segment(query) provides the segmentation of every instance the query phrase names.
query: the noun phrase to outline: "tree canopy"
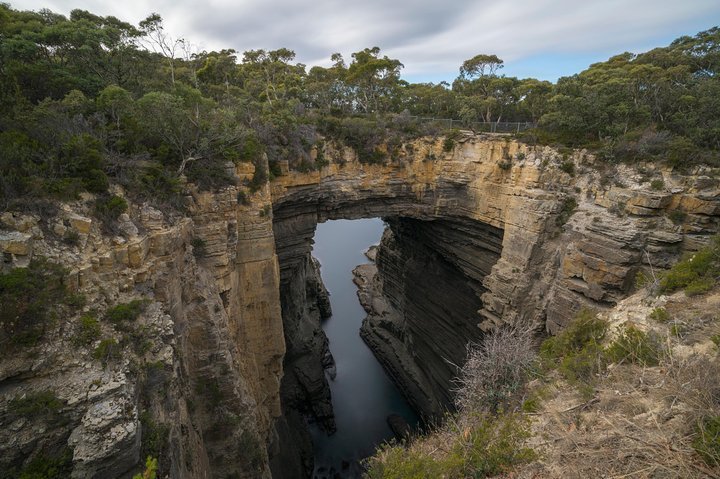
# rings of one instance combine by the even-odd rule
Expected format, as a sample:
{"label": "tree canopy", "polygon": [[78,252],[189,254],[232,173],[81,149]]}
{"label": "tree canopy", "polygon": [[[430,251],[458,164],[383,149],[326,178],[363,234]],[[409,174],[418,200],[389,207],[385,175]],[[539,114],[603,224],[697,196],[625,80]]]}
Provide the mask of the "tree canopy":
{"label": "tree canopy", "polygon": [[414,116],[459,120],[464,127],[472,128],[479,122],[532,122],[538,126],[522,136],[525,140],[592,148],[608,161],[664,161],[679,167],[699,162],[717,162],[720,139],[720,29],[716,27],[640,54],[622,53],[554,83],[531,78],[523,79],[501,75],[503,60],[492,54],[480,53],[462,63],[454,83],[408,83],[401,78],[402,61],[387,56],[376,46],[352,53],[348,63],[339,52],[331,56],[331,66],[306,68],[291,49],[196,51],[188,40],[168,34],[158,14],[151,14],[136,26],[113,17],[102,17],[83,10],[73,10],[68,17],[48,11],[21,11],[0,3],[0,206],[11,206],[22,196],[72,199],[84,190],[103,195],[110,181],[122,184],[129,193],[148,199],[178,200],[184,177],[203,188],[218,188],[228,183],[228,162],[269,160],[269,167],[258,168],[261,182],[279,172],[279,161],[287,161],[292,168],[316,168],[309,150],[330,136],[359,150],[362,161],[386,161],[393,153],[377,147],[382,142],[396,144],[403,138],[442,131],[413,121]]}

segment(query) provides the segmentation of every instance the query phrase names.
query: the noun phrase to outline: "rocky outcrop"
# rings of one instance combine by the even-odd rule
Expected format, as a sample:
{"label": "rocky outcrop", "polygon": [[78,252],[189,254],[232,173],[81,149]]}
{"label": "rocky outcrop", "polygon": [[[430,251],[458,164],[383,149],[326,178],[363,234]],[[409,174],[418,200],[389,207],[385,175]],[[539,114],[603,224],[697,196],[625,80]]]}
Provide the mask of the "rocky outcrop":
{"label": "rocky outcrop", "polygon": [[[295,221],[295,247],[304,243],[306,254],[315,223],[326,219],[380,216],[388,220],[393,234],[384,240],[378,252],[379,269],[368,309],[370,313],[362,334],[412,403],[425,415],[435,415],[449,405],[453,364],[461,364],[467,341],[480,339],[484,330],[520,322],[553,332],[562,327],[582,306],[606,308],[628,294],[639,271],[665,267],[684,251],[694,250],[718,229],[719,186],[703,168],[688,176],[646,165],[641,169],[603,166],[584,151],[559,152],[549,147],[532,147],[505,138],[464,136],[451,151],[443,151],[442,142],[425,140],[402,147],[397,161],[379,165],[360,164],[349,150],[335,151],[330,144],[323,155],[332,162],[320,171],[282,176],[271,184],[276,221]],[[662,191],[650,189],[650,178],[662,179]],[[290,241],[275,233],[279,251]],[[281,270],[287,260],[280,254]],[[297,253],[288,265],[302,257]]]}
{"label": "rocky outcrop", "polygon": [[[171,217],[147,205],[133,205],[120,221],[122,235],[108,238],[91,215],[92,197],[61,206],[57,215],[49,218],[4,212],[1,225],[11,231],[1,234],[5,268],[27,265],[33,256],[42,256],[67,267],[70,288],[88,299],[80,314],[99,318],[99,334],[92,344],[77,346],[78,318],[47,331],[40,343],[0,362],[0,413],[4,425],[11,421],[14,427],[0,431],[0,468],[20,470],[33,459],[60,457],[70,451],[73,478],[125,477],[142,469],[146,453],[158,457],[163,477],[270,477],[266,447],[275,437],[274,421],[280,414],[279,387],[284,349],[279,297],[279,269],[275,254],[271,219],[261,213],[269,198],[267,190],[257,193],[249,207],[236,204],[237,186],[212,195],[195,192],[188,200],[189,217]],[[30,420],[13,411],[12,402],[40,394],[48,394],[62,405],[51,415],[34,415]],[[106,308],[138,298],[149,302],[136,322],[121,328],[103,318]],[[118,345],[118,352],[98,357],[101,340]]]}
{"label": "rocky outcrop", "polygon": [[[332,375],[332,361],[320,323],[329,313],[327,296],[310,253],[316,224],[329,219],[383,217],[391,227],[377,252],[377,272],[365,272],[364,304],[370,312],[362,334],[415,407],[428,416],[437,415],[451,400],[453,365],[462,362],[466,341],[479,339],[487,330],[518,321],[556,332],[581,306],[608,307],[627,295],[639,271],[649,275],[702,244],[719,229],[720,192],[714,171],[699,167],[689,175],[651,166],[607,168],[584,151],[560,152],[549,147],[529,146],[504,137],[464,135],[446,152],[442,139],[420,139],[404,146],[386,164],[362,164],[352,151],[326,142],[324,156],[330,163],[318,171],[286,173],[255,193],[242,186],[253,172],[249,164],[236,167],[236,185],[214,193],[201,193],[188,184],[183,216],[140,204],[132,205],[116,226],[116,236],[107,236],[93,217],[91,196],[61,206],[44,217],[7,211],[0,216],[1,270],[28,265],[32,257],[43,256],[68,267],[71,288],[87,297],[87,306],[74,317],[49,329],[38,346],[0,360],[0,466],[21,467],[37,456],[71,450],[75,477],[118,477],[138,470],[146,451],[160,456],[161,472],[174,477],[270,477],[303,477],[312,468],[312,451],[305,425],[308,418],[332,432],[334,426],[326,375]],[[58,399],[61,422],[12,416],[10,401],[50,389]],[[102,318],[108,307],[135,299],[150,301],[134,327],[133,338]],[[77,347],[72,341],[80,314],[96,314],[100,319],[101,336],[90,347]],[[106,366],[92,356],[101,339],[116,339],[123,349],[119,359]]]}

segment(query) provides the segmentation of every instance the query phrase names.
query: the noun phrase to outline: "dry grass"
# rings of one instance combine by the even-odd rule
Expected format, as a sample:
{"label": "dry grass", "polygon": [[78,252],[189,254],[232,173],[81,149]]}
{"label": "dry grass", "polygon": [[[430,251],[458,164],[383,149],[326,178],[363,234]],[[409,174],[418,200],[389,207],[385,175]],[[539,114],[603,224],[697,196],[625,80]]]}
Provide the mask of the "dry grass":
{"label": "dry grass", "polygon": [[[670,299],[666,307],[676,321],[683,321],[693,333],[679,337],[670,333],[671,324],[651,323],[655,331],[664,332],[667,351],[656,366],[623,363],[610,366],[605,374],[598,378],[592,399],[584,398],[556,373],[549,379],[551,391],[536,414],[533,429],[535,436],[529,445],[540,453],[541,459],[522,468],[518,477],[583,478],[595,477],[620,478],[720,478],[720,465],[704,461],[696,451],[699,428],[705,419],[720,416],[720,357],[709,339],[718,326],[715,305],[718,299],[717,293],[700,298],[687,298],[681,294]],[[708,317],[708,311],[712,311],[715,319]]]}

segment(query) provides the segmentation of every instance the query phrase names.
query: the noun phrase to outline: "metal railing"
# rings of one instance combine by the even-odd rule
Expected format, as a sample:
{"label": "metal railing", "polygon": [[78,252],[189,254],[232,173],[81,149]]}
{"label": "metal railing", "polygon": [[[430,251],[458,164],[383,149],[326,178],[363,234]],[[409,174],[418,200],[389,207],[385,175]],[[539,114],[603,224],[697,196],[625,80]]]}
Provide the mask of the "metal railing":
{"label": "metal railing", "polygon": [[461,120],[414,116],[408,116],[407,118],[417,121],[432,123],[436,123],[440,125],[448,128],[469,129],[475,132],[504,133],[518,133],[536,127],[536,123],[530,122],[469,122]]}

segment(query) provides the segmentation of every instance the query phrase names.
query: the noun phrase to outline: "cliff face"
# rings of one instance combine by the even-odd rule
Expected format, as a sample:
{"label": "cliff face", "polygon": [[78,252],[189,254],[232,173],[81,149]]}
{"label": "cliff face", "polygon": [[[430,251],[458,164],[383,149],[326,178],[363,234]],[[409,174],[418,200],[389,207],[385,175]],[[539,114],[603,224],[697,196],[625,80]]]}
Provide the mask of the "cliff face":
{"label": "cliff face", "polygon": [[[384,165],[360,164],[352,151],[327,145],[323,154],[331,163],[317,172],[284,174],[243,203],[238,195],[252,168],[237,167],[238,185],[213,194],[194,192],[187,197],[186,216],[171,217],[146,205],[134,205],[120,220],[116,236],[105,234],[91,217],[92,197],[71,203],[48,217],[3,212],[0,239],[5,268],[27,265],[31,257],[44,256],[69,267],[71,287],[89,298],[83,312],[99,316],[102,335],[91,346],[79,348],[73,344],[77,317],[48,331],[38,346],[0,360],[0,465],[21,466],[34,456],[71,448],[76,477],[119,477],[139,468],[140,455],[152,450],[171,477],[269,477],[271,465],[274,477],[303,477],[312,465],[312,451],[305,425],[307,417],[331,432],[335,428],[327,383],[334,366],[319,322],[330,313],[327,296],[310,253],[316,223],[329,219],[383,217],[390,224],[377,255],[377,270],[359,280],[369,314],[361,333],[418,411],[432,417],[449,404],[453,366],[462,362],[466,343],[503,324],[520,323],[556,332],[583,304],[603,308],[627,296],[637,272],[664,267],[685,251],[694,250],[719,229],[720,188],[707,169],[683,176],[668,170],[604,168],[585,152],[562,153],[547,147],[531,147],[501,138],[465,136],[444,152],[442,140],[419,140],[402,148],[397,160]],[[10,400],[51,389],[62,402],[62,421],[18,417],[10,412]],[[125,333],[101,318],[108,307],[138,298],[151,300],[134,326],[134,338],[146,339],[149,346],[135,349]],[[92,356],[101,338],[115,338],[124,349],[119,359],[104,366]],[[644,178],[664,181],[653,191]],[[77,240],[73,245],[62,241],[69,230]]]}
{"label": "cliff face", "polygon": [[[279,298],[279,268],[274,252],[271,218],[262,215],[259,205],[270,200],[267,191],[256,194],[255,204],[246,207],[236,204],[237,188],[230,188],[218,194],[196,194],[188,198],[188,217],[170,218],[149,206],[133,206],[120,219],[120,234],[109,238],[91,217],[91,197],[62,207],[59,214],[49,217],[4,213],[3,226],[14,231],[2,235],[6,267],[26,265],[32,257],[43,256],[68,267],[70,288],[87,297],[84,313],[100,319],[98,337],[88,346],[78,347],[74,340],[80,323],[74,319],[47,332],[40,343],[0,362],[1,411],[0,468],[20,470],[30,459],[54,457],[70,448],[74,477],[121,477],[139,470],[146,452],[160,458],[161,471],[173,477],[270,477],[266,448],[274,434],[273,421],[280,414],[279,387],[284,349]],[[13,416],[10,402],[48,391],[63,403],[52,419],[40,413],[27,418]],[[106,308],[140,298],[151,301],[137,321],[121,330],[103,317]],[[121,350],[106,361],[97,360],[99,340],[117,341]],[[75,245],[60,241],[67,229],[75,232]]]}
{"label": "cliff face", "polygon": [[[315,222],[338,218],[384,217],[390,225],[377,254],[378,273],[359,280],[369,315],[360,333],[413,404],[424,415],[435,416],[450,405],[451,378],[464,359],[465,343],[481,339],[483,332],[504,324],[522,324],[555,332],[583,306],[606,308],[628,295],[638,272],[665,267],[685,251],[695,249],[718,230],[720,191],[709,169],[684,175],[648,165],[636,168],[604,166],[584,151],[560,152],[548,147],[533,147],[496,137],[463,137],[447,152],[440,141],[419,141],[403,147],[396,162],[383,165],[359,164],[351,151],[326,148],[323,156],[333,161],[319,172],[281,176],[271,185],[279,252],[288,241],[280,238],[294,236],[295,253],[290,261],[280,252],[281,269],[307,254]],[[278,235],[277,223],[287,221],[294,234]]]}

